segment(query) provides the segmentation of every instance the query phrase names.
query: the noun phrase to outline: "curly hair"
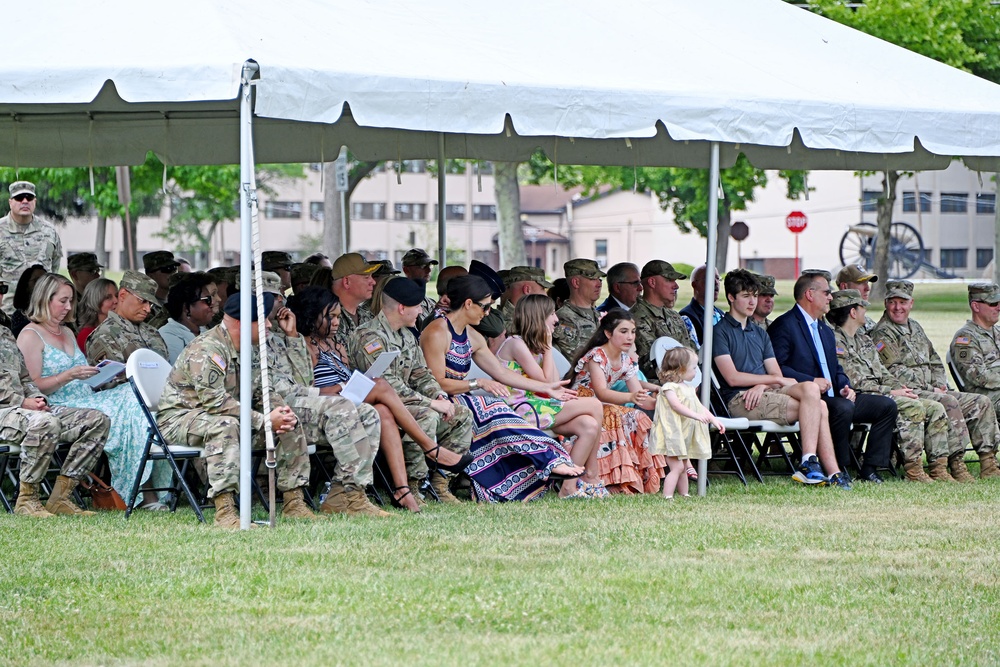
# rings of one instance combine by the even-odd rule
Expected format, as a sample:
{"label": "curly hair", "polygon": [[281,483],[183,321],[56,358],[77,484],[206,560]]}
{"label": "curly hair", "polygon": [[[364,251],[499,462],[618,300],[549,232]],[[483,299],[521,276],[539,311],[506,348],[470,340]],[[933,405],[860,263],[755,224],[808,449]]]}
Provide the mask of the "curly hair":
{"label": "curly hair", "polygon": [[286,305],[295,316],[298,332],[304,336],[310,336],[315,332],[317,323],[333,307],[339,303],[337,296],[329,289],[319,286],[309,286],[288,298]]}

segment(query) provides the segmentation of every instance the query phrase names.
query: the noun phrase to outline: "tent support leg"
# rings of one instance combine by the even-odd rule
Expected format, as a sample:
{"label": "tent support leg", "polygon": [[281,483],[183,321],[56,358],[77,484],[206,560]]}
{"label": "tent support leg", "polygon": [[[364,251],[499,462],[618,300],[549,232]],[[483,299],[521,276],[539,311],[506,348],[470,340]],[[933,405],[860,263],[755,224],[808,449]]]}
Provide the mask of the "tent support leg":
{"label": "tent support leg", "polygon": [[445,137],[444,133],[439,133],[438,138],[438,233],[439,239],[438,246],[438,254],[439,268],[444,268],[446,265],[447,232],[446,217],[446,169],[445,146]]}
{"label": "tent support leg", "polygon": [[[707,271],[714,269],[717,243],[718,203],[720,149],[718,142],[712,142],[711,147],[711,156],[709,180],[709,198],[707,236],[706,274],[704,300],[703,340],[701,341],[702,365],[701,403],[710,409],[712,361],[714,305],[714,283],[713,274]],[[705,496],[707,492],[707,459],[700,459],[698,466],[698,478],[697,491],[699,496]]]}

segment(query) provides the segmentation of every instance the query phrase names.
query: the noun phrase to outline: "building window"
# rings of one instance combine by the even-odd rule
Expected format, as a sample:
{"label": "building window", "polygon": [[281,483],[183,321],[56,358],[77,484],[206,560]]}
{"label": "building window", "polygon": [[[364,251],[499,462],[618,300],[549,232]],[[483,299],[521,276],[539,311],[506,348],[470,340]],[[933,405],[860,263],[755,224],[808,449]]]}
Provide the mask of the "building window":
{"label": "building window", "polygon": [[[916,193],[912,191],[907,192],[904,190],[902,208],[903,212],[916,212]],[[920,192],[920,212],[924,213],[931,212],[931,204],[932,198],[930,193]]]}
{"label": "building window", "polygon": [[595,259],[599,267],[603,269],[608,265],[608,244],[607,239],[595,239]]}
{"label": "building window", "polygon": [[976,214],[995,214],[996,208],[996,194],[992,193],[977,193],[976,200]]}
{"label": "building window", "polygon": [[322,222],[324,219],[324,202],[310,202],[310,219],[316,221]]}
{"label": "building window", "polygon": [[940,251],[940,260],[941,268],[948,269],[963,269],[967,267],[967,248],[958,248],[948,249],[942,248]]}
{"label": "building window", "polygon": [[882,190],[878,191],[864,190],[862,194],[862,212],[877,212],[877,202],[883,195]]}
{"label": "building window", "polygon": [[362,202],[356,202],[352,204],[352,217],[355,219],[368,219],[385,220],[385,204],[381,202],[374,203]]}
{"label": "building window", "polygon": [[968,193],[949,193],[941,192],[941,198],[940,209],[941,213],[967,213],[968,205]]}
{"label": "building window", "polygon": [[987,267],[993,259],[993,248],[978,248],[976,252],[976,269],[983,269]]}
{"label": "building window", "polygon": [[265,216],[268,218],[275,218],[298,219],[302,217],[302,203],[295,201],[267,201],[265,205]]}
{"label": "building window", "polygon": [[394,205],[394,220],[412,220],[421,221],[426,219],[426,204],[414,203],[398,203]]}
{"label": "building window", "polygon": [[[445,207],[445,216],[446,220],[455,220],[460,221],[465,220],[465,216],[466,206],[463,204],[447,204]],[[439,214],[439,205],[435,204],[434,214],[435,212],[435,219],[437,219]]]}
{"label": "building window", "polygon": [[497,219],[496,206],[494,205],[473,205],[473,220],[484,220],[488,221]]}

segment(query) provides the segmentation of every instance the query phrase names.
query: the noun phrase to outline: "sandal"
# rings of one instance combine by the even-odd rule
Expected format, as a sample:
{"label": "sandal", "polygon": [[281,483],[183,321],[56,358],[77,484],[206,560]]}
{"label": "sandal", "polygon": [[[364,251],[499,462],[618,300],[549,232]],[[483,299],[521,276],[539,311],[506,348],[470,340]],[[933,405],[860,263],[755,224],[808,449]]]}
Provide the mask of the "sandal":
{"label": "sandal", "polygon": [[[413,513],[420,513],[421,510],[417,502],[417,498],[411,491],[410,486],[401,486],[399,487],[392,488],[392,494],[393,504],[399,508],[406,509]],[[407,496],[411,496],[411,500],[413,501],[413,507],[409,507],[402,502]],[[405,490],[405,492],[397,497],[397,492],[401,490]]]}
{"label": "sandal", "polygon": [[424,454],[426,460],[432,469],[440,469],[457,474],[463,472],[475,459],[474,455],[467,453],[461,456],[459,463],[451,465],[446,465],[439,462],[436,458],[431,458],[441,449],[441,445],[437,445],[432,449]]}
{"label": "sandal", "polygon": [[592,483],[583,482],[583,491],[589,496],[595,498],[606,498],[610,497],[610,493],[602,482]]}
{"label": "sandal", "polygon": [[561,499],[592,498],[593,496],[587,494],[585,489],[585,485],[583,482],[577,481],[576,490],[572,493],[565,496],[561,496]]}
{"label": "sandal", "polygon": [[688,466],[685,471],[687,476],[689,480],[696,481],[698,480],[698,474],[696,469],[692,466]]}

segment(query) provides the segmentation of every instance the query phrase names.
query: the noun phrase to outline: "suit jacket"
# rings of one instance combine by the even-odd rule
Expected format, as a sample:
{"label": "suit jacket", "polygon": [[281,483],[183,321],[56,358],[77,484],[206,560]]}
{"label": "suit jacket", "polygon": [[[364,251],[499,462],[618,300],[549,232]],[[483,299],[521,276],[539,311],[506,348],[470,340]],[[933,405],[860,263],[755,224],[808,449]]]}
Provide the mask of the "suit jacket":
{"label": "suit jacket", "polygon": [[[705,314],[704,307],[692,297],[688,305],[680,310],[680,314],[687,317],[690,320],[698,339],[697,342],[700,347],[704,340],[703,326],[703,322]],[[719,322],[725,313],[713,304],[714,319]]]}
{"label": "suit jacket", "polygon": [[[606,300],[596,307],[596,310],[601,313],[606,313],[612,309],[617,308],[621,308],[623,307],[613,296],[609,295]],[[627,307],[624,309],[629,310]]]}
{"label": "suit jacket", "polygon": [[[798,306],[793,306],[790,310],[780,316],[768,327],[767,332],[771,339],[775,357],[784,375],[800,381],[810,381],[823,376],[819,358],[816,352],[811,333],[804,317]],[[833,331],[823,320],[819,321],[819,332],[835,395],[845,386],[849,386],[849,381],[838,361],[836,353],[836,343]]]}

